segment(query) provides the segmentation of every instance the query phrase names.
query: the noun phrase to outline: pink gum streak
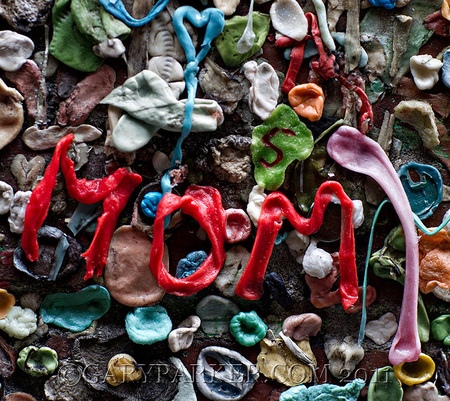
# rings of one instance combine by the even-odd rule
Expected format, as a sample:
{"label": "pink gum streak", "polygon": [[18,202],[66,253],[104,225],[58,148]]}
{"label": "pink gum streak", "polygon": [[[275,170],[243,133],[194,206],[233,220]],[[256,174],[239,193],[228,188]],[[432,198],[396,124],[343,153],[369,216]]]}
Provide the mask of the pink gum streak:
{"label": "pink gum streak", "polygon": [[381,147],[373,140],[365,136],[361,132],[354,128],[342,125],[328,140],[327,151],[334,160],[347,169],[372,177],[383,189],[392,203],[398,215],[404,231],[406,244],[406,267],[404,291],[399,325],[389,353],[389,360],[394,365],[417,360],[420,354],[421,344],[418,336],[417,319],[419,256],[416,231],[412,211],[407,197],[400,180],[390,161]]}

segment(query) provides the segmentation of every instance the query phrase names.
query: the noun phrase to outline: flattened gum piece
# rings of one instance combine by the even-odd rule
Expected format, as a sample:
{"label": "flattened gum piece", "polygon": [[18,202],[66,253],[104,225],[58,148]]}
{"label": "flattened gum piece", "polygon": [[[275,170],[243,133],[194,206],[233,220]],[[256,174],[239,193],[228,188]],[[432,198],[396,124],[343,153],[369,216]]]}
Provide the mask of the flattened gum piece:
{"label": "flattened gum piece", "polygon": [[317,314],[313,313],[302,313],[304,314],[288,316],[283,323],[282,329],[284,334],[297,340],[301,340],[306,338],[309,336],[315,336],[319,331],[321,327],[322,323],[322,319]]}
{"label": "flattened gum piece", "polygon": [[422,235],[419,241],[419,255],[420,259],[419,270],[419,289],[426,294],[432,291],[438,286],[445,289],[450,288],[450,238],[445,230],[441,230],[436,234],[432,236]]}
{"label": "flattened gum piece", "polygon": [[67,125],[75,126],[84,123],[88,117],[90,113],[98,103],[112,91],[116,78],[115,70],[106,65],[104,65],[96,71],[88,75],[85,79],[78,83],[70,95],[60,106],[57,118],[59,124],[64,126]]}
{"label": "flattened gum piece", "polygon": [[306,273],[305,278],[306,282],[311,291],[310,302],[317,308],[322,308],[341,303],[341,299],[339,289],[331,291],[332,288],[337,279],[338,274],[338,270],[334,265],[332,270],[327,276],[322,279],[317,278],[310,276]]}
{"label": "flattened gum piece", "polygon": [[[36,63],[31,60],[27,60],[18,71],[11,72],[7,72],[6,77],[17,86],[18,89],[25,99],[27,110],[27,115],[33,119],[37,116],[38,108],[38,97],[41,81],[41,73]],[[43,113],[43,118],[46,122],[46,110]],[[44,98],[46,97],[46,89],[45,89]],[[44,107],[46,109],[45,104]]]}
{"label": "flattened gum piece", "polygon": [[[104,276],[105,280],[105,284],[112,297],[122,304],[132,307],[138,307],[151,306],[160,301],[165,294],[164,290],[159,286],[157,280],[151,272],[149,266],[150,254],[152,243],[149,237],[145,234],[132,228],[132,226],[122,226],[115,231],[111,241]],[[168,251],[166,246],[163,261],[165,267],[169,265]]]}
{"label": "flattened gum piece", "polygon": [[312,83],[296,85],[289,93],[289,101],[295,112],[300,116],[306,118],[311,121],[317,121],[321,119],[325,100],[324,94],[322,88],[316,84]]}

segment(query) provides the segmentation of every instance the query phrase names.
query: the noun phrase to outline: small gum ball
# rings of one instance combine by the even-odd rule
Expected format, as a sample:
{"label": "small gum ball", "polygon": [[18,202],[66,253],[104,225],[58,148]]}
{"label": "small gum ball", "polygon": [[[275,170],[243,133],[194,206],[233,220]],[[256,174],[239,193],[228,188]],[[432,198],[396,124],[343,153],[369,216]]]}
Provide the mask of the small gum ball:
{"label": "small gum ball", "polygon": [[317,121],[321,118],[323,110],[325,98],[322,88],[316,84],[312,83],[296,85],[289,93],[289,102],[296,113],[300,116],[306,118],[311,121]]}
{"label": "small gum ball", "polygon": [[284,320],[282,330],[284,334],[297,340],[301,340],[306,338],[310,336],[315,336],[320,330],[322,323],[322,319],[317,315],[313,313],[305,313],[303,314],[290,316]]}

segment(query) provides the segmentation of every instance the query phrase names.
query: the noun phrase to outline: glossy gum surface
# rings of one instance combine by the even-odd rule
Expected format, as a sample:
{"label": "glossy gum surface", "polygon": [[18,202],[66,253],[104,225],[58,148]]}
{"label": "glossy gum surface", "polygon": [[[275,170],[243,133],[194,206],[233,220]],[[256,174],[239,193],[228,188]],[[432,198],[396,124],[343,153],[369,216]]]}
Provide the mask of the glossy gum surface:
{"label": "glossy gum surface", "polygon": [[405,234],[406,248],[406,264],[405,287],[403,296],[402,309],[397,333],[393,341],[389,355],[390,362],[395,365],[405,362],[414,362],[420,355],[420,342],[417,327],[418,280],[419,270],[418,264],[419,260],[416,231],[411,209],[406,195],[397,174],[382,148],[374,141],[363,135],[357,130],[347,126],[342,126],[329,139],[327,149],[331,157],[344,167],[369,176],[376,180],[386,193],[393,205],[398,215]]}

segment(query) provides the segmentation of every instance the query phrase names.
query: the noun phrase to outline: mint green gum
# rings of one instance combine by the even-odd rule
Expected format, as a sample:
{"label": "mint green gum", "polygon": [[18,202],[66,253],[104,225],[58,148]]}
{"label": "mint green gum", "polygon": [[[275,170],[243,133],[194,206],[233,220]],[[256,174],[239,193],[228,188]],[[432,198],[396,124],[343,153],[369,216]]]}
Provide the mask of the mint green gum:
{"label": "mint green gum", "polygon": [[[271,191],[275,191],[283,184],[287,167],[295,160],[303,160],[310,156],[314,146],[312,133],[293,110],[288,105],[280,104],[262,124],[253,129],[251,150],[252,154],[252,159],[255,166],[254,177],[259,186]],[[274,129],[278,130],[275,135],[268,139],[268,134]],[[264,161],[272,166],[263,165]],[[287,129],[289,133],[282,132]]]}
{"label": "mint green gum", "polygon": [[268,328],[266,324],[262,320],[254,310],[250,312],[242,312],[232,318],[230,322],[230,332],[239,344],[248,347],[255,345],[264,338],[267,332]]}

